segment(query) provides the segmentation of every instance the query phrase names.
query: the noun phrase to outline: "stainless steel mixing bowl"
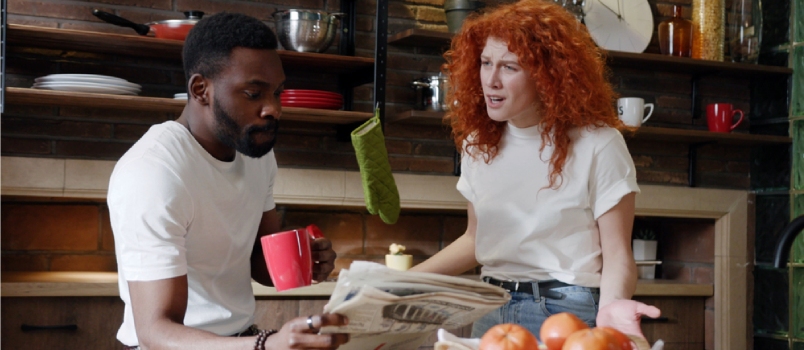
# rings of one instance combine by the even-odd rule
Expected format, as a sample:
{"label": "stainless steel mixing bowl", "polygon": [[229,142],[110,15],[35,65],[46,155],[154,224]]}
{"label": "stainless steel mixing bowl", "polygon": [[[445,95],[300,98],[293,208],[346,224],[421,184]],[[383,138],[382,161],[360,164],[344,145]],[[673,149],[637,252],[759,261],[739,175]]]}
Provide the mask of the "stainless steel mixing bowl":
{"label": "stainless steel mixing bowl", "polygon": [[280,42],[285,49],[300,52],[324,52],[331,44],[336,35],[340,22],[340,18],[344,13],[333,13],[329,14],[325,11],[309,10],[290,9],[278,11],[273,14],[277,33]]}

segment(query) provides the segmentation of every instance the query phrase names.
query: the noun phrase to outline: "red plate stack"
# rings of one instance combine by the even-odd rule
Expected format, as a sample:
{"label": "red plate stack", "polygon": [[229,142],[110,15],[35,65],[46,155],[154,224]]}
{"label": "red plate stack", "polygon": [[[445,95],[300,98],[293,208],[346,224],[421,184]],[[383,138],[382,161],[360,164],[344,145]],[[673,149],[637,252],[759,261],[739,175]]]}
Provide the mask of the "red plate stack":
{"label": "red plate stack", "polygon": [[342,108],[343,104],[343,96],[340,94],[332,92],[317,90],[287,89],[280,94],[281,105],[287,107],[295,107],[321,109],[328,109],[337,110]]}

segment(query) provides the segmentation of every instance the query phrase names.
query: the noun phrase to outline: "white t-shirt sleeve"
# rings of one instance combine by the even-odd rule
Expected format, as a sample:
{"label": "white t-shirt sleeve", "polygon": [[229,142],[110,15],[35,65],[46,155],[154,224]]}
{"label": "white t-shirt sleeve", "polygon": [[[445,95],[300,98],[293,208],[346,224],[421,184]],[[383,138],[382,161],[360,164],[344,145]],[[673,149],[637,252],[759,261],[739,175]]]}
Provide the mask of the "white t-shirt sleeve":
{"label": "white t-shirt sleeve", "polygon": [[118,269],[122,272],[126,280],[147,281],[171,278],[187,274],[185,238],[193,216],[193,201],[182,180],[168,167],[159,161],[145,157],[140,157],[131,160],[114,171],[110,184],[108,198],[111,221],[118,257]]}
{"label": "white t-shirt sleeve", "polygon": [[457,183],[456,188],[469,202],[474,203],[476,202],[475,194],[472,188],[470,183],[470,179],[471,171],[472,167],[470,163],[475,160],[470,157],[465,151],[461,158],[461,174]]}
{"label": "white t-shirt sleeve", "polygon": [[612,208],[628,193],[640,191],[637,184],[635,167],[622,135],[615,131],[616,135],[598,150],[593,161],[590,177],[590,200],[595,220]]}
{"label": "white t-shirt sleeve", "polygon": [[266,165],[268,168],[268,191],[264,205],[263,212],[265,212],[273,209],[276,207],[273,189],[274,191],[275,178],[276,180],[278,166],[276,160],[275,155],[273,151],[272,151],[265,155],[266,161]]}

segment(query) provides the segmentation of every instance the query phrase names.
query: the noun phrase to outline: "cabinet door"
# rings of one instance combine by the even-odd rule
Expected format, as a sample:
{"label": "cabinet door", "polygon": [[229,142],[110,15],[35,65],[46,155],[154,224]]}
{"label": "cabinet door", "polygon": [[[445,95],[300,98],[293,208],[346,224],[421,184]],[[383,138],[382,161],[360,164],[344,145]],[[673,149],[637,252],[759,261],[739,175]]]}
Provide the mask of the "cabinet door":
{"label": "cabinet door", "polygon": [[[15,297],[13,298],[2,298],[2,337],[0,345],[4,349],[122,349],[122,344],[116,340],[116,333],[122,322],[124,303],[117,297]],[[23,332],[22,325],[31,326]]]}
{"label": "cabinet door", "polygon": [[662,312],[662,317],[667,321],[653,321],[642,318],[641,329],[651,345],[657,340],[662,339],[665,343],[664,350],[689,350],[705,348],[705,298],[701,297],[634,297],[633,299],[659,308]]}

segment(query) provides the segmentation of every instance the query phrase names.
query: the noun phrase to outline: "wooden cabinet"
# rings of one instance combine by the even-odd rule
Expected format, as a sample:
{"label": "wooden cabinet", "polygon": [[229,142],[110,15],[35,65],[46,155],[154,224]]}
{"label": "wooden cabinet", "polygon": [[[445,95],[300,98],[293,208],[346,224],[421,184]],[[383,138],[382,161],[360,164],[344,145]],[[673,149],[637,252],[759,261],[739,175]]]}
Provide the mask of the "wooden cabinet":
{"label": "wooden cabinet", "polygon": [[116,340],[116,333],[122,322],[124,305],[119,297],[3,297],[2,302],[2,337],[0,345],[3,349],[26,349],[30,350],[49,349],[122,349],[122,344]]}
{"label": "wooden cabinet", "polygon": [[701,350],[706,348],[705,330],[706,318],[705,297],[634,297],[634,299],[659,308],[662,312],[662,317],[656,320],[642,319],[642,331],[651,344],[660,339],[665,343],[664,350]]}

